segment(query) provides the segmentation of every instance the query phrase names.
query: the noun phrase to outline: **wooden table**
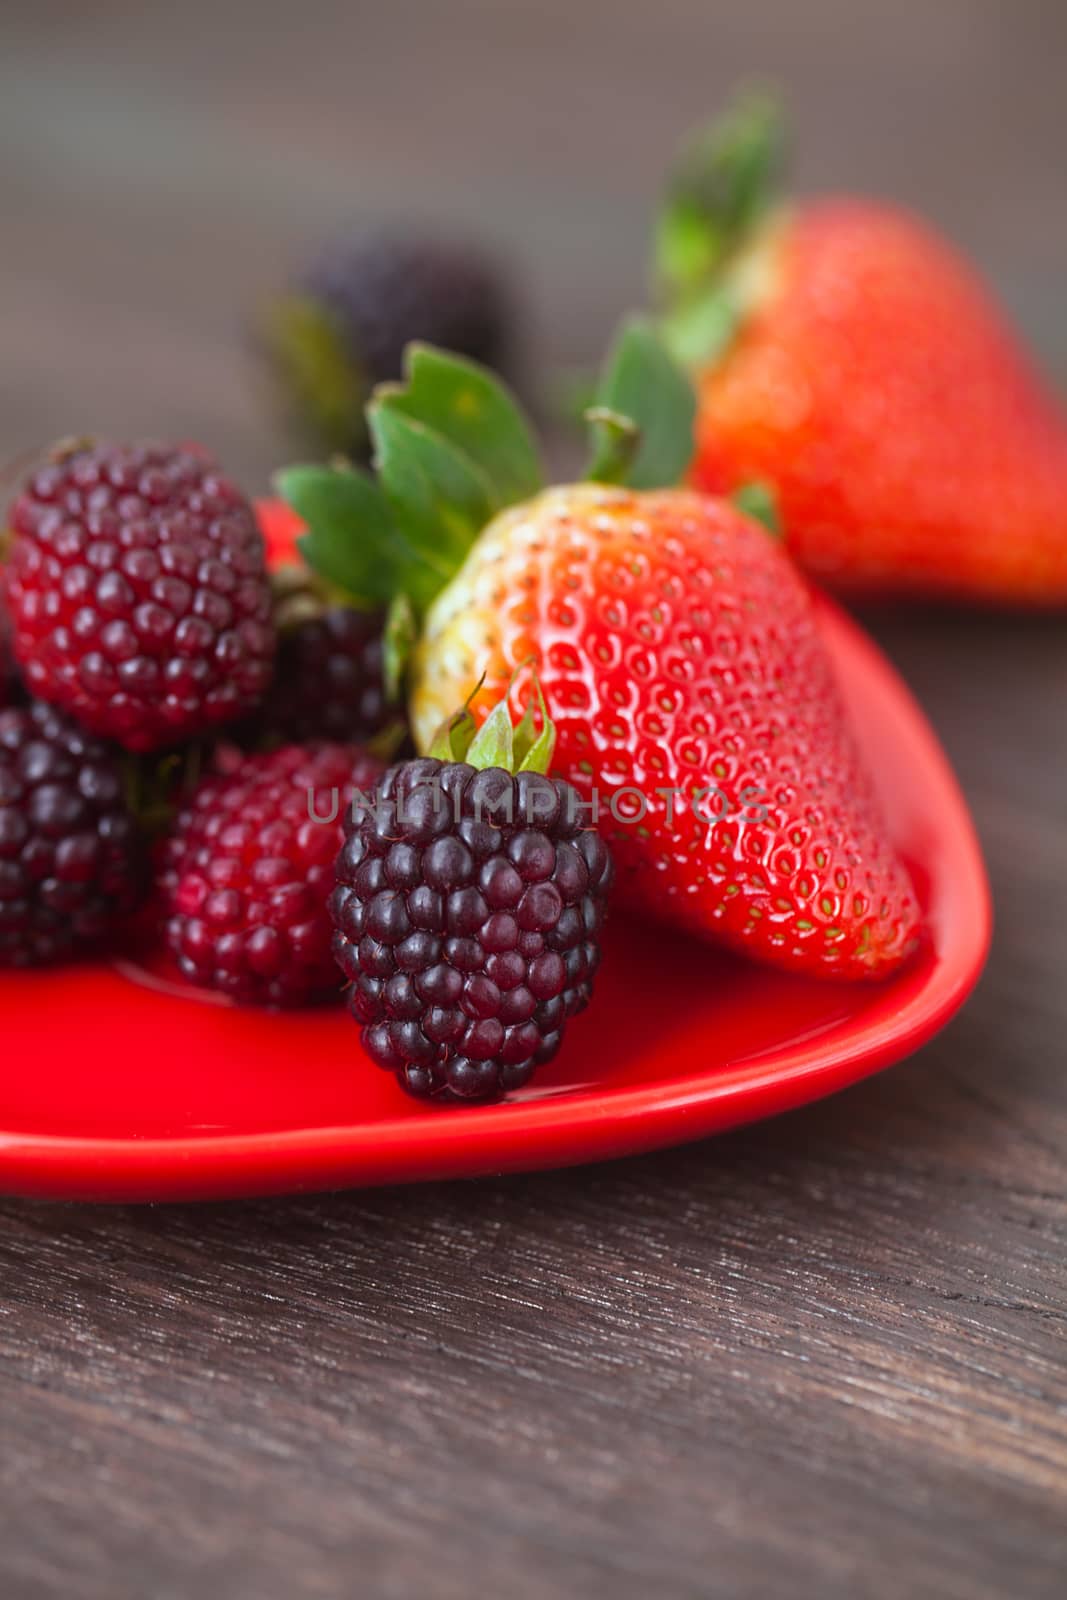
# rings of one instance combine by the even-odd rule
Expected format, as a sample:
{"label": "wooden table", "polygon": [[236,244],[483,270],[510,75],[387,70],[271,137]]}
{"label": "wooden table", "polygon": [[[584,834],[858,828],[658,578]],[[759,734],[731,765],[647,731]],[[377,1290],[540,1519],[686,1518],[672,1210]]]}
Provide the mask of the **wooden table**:
{"label": "wooden table", "polygon": [[[978,996],[946,1034],[911,1061],[823,1105],[695,1147],[591,1169],[430,1188],[223,1206],[99,1209],[5,1202],[0,1210],[0,1590],[11,1600],[470,1596],[598,1596],[1027,1597],[1060,1595],[1067,1548],[1067,1384],[1064,1377],[1067,1208],[1067,637],[1063,624],[925,613],[868,618],[925,703],[959,769],[988,852],[998,911],[997,947]],[[737,75],[765,65],[789,83],[804,131],[801,182],[866,186],[914,200],[980,257],[1055,371],[1067,374],[1064,9],[1036,3],[751,3],[728,13],[695,0],[323,6],[5,2],[0,23],[0,427],[4,457],[57,433],[91,430],[203,436],[256,488],[291,449],[266,405],[244,326],[298,243],[343,215],[449,217],[512,251],[542,368],[595,351],[620,308],[640,293],[643,217],[669,144]]]}

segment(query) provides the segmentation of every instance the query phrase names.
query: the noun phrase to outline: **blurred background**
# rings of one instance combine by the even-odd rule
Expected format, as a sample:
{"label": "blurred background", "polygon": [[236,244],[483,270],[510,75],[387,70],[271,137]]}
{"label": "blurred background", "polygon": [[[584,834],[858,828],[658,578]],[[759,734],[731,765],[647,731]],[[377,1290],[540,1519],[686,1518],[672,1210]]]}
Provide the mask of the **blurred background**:
{"label": "blurred background", "polygon": [[453,233],[478,235],[508,261],[528,309],[525,339],[541,370],[597,356],[620,310],[641,299],[647,225],[665,164],[683,132],[718,108],[737,79],[764,74],[782,85],[795,127],[795,173],[801,190],[856,189],[899,199],[925,212],[981,264],[1055,377],[1067,378],[1067,219],[1061,163],[1067,142],[1067,10],[1059,0],[748,0],[741,6],[702,0],[331,0],[188,0],[180,6],[133,0],[0,0],[0,458],[68,432],[198,436],[255,490],[292,448],[265,393],[247,329],[258,305],[310,244],[345,220],[445,222]]}

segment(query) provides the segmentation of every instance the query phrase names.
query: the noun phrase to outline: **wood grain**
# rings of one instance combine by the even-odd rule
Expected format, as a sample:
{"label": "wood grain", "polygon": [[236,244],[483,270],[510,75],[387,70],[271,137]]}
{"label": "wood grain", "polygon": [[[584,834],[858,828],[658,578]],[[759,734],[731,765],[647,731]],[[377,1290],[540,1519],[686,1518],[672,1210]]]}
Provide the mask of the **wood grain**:
{"label": "wood grain", "polygon": [[[1067,640],[1062,623],[899,612],[866,617],[925,702],[960,772],[988,852],[999,920],[995,952],[979,994],[950,1030],[911,1061],[820,1106],[698,1146],[592,1169],[436,1187],[213,1207],[96,1209],[3,1202],[0,1211],[0,1572],[5,1598],[300,1600],[331,1596],[692,1597],[1050,1597],[1062,1593],[1067,1523],[1067,932]],[[644,214],[667,148],[737,75],[765,65],[788,83],[804,133],[802,184],[867,186],[913,200],[980,258],[1055,372],[1067,373],[1062,69],[1067,13],[1049,4],[963,0],[710,7],[696,0],[356,5],[276,5],[5,2],[0,20],[0,455],[84,427],[206,436],[255,487],[292,447],[266,403],[246,328],[252,308],[302,239],[347,213],[453,218],[509,252],[525,288],[535,371],[594,352],[618,310],[640,292]]]}

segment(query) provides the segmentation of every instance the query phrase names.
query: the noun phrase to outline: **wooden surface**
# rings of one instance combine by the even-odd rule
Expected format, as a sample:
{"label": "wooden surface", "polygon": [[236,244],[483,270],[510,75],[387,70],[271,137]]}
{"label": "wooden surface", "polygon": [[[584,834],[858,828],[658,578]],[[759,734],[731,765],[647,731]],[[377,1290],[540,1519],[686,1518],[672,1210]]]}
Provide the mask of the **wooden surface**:
{"label": "wooden surface", "polygon": [[[0,1590],[7,1600],[468,1596],[938,1598],[1059,1596],[1067,1557],[1067,1175],[1067,635],[1064,624],[897,613],[872,624],[926,704],[959,770],[987,849],[998,909],[997,947],[979,995],[943,1037],[907,1063],[823,1105],[713,1142],[599,1168],[453,1186],[214,1207],[99,1209],[7,1202],[0,1206]],[[354,5],[2,3],[0,31],[0,454],[85,429],[203,436],[257,489],[290,447],[264,405],[244,320],[301,240],[346,214],[450,217],[510,252],[526,290],[531,341],[549,362],[589,355],[639,284],[644,212],[671,141],[740,74],[767,68],[787,82],[803,129],[802,184],[865,186],[918,203],[977,255],[1054,371],[1067,375],[1064,7],[976,0],[713,6],[702,0]]]}

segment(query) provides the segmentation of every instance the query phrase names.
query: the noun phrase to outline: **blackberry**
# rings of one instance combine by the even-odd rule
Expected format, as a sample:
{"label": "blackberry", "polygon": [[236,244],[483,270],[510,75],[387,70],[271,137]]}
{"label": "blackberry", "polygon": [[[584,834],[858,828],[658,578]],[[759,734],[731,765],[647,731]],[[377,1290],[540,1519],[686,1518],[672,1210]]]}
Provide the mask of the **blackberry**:
{"label": "blackberry", "polygon": [[272,354],[302,416],[328,446],[339,449],[364,448],[363,407],[374,385],[401,377],[403,350],[410,340],[421,340],[500,369],[507,360],[509,314],[504,286],[496,267],[478,251],[439,240],[350,232],[331,240],[295,283],[291,294],[273,308],[266,331]]}
{"label": "blackberry", "polygon": [[220,991],[240,1003],[280,1007],[303,1005],[340,991],[341,979],[331,955],[331,931],[327,908],[335,858],[342,836],[341,814],[356,790],[371,791],[383,772],[382,762],[357,747],[323,744],[285,747],[271,753],[243,757],[203,779],[188,800],[162,850],[160,881],[167,943],[183,975],[196,985]]}
{"label": "blackberry", "polygon": [[65,447],[32,476],[10,511],[10,553],[5,576],[15,656],[31,693],[72,713],[88,728],[138,752],[159,748],[208,732],[252,710],[270,681],[275,643],[263,540],[249,502],[207,457],[190,447],[103,445]]}
{"label": "blackberry", "polygon": [[0,711],[0,967],[29,966],[59,961],[97,944],[116,931],[137,906],[143,884],[142,857],[136,825],[124,798],[119,754],[56,709],[36,701],[25,707]]}
{"label": "blackberry", "polygon": [[251,725],[254,736],[287,742],[323,739],[338,742],[365,743],[402,715],[398,704],[387,697],[383,677],[383,612],[359,610],[335,605],[288,625],[279,617],[278,648],[274,687]]}
{"label": "blackberry", "polygon": [[477,741],[468,752],[472,760],[417,759],[392,767],[379,785],[373,807],[355,810],[347,819],[331,907],[334,955],[351,983],[350,1005],[369,1055],[417,1097],[444,1093],[462,1100],[488,1100],[528,1083],[537,1066],[556,1055],[566,1021],[588,1004],[599,959],[599,938],[612,872],[607,846],[596,831],[582,824],[578,791],[537,771],[479,767]]}

